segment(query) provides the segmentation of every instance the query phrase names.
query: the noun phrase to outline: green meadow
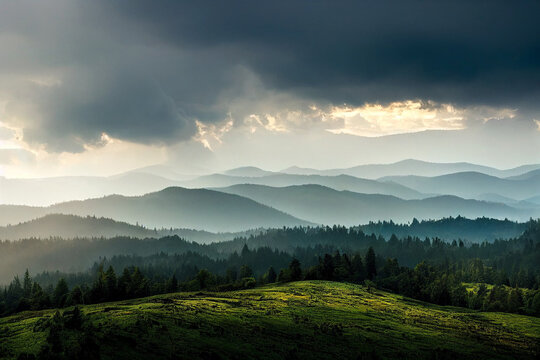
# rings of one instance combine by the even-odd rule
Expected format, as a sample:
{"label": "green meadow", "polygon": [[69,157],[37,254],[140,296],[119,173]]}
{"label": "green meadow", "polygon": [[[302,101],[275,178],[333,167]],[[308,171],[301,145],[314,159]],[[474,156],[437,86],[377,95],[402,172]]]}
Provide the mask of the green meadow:
{"label": "green meadow", "polygon": [[[51,335],[55,310],[26,312],[0,319],[0,359],[31,358],[38,355],[46,344],[56,341],[61,353],[65,358],[112,359],[283,359],[383,359],[388,358],[411,359],[536,359],[540,351],[540,318],[506,313],[476,312],[468,309],[433,305],[378,290],[367,291],[366,287],[351,284],[321,281],[304,281],[292,283],[271,285],[243,291],[174,293],[118,302],[81,306],[82,326],[62,326],[55,341]],[[66,322],[74,308],[65,308],[55,317]]]}

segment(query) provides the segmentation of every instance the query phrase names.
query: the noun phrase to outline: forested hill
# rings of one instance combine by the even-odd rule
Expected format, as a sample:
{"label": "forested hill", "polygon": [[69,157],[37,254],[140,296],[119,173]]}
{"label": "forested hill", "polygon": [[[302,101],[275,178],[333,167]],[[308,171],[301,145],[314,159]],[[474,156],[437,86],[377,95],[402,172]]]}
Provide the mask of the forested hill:
{"label": "forested hill", "polygon": [[147,229],[141,226],[116,221],[106,218],[98,218],[94,216],[90,216],[82,217],[73,215],[59,214],[49,214],[37,219],[11,226],[0,227],[0,239],[11,240],[17,240],[27,238],[39,238],[60,237],[68,239],[73,238],[81,238],[126,236],[142,238],[158,236],[158,231]]}
{"label": "forested hill", "polygon": [[[101,217],[89,216],[84,217],[64,214],[50,214],[43,217],[15,225],[0,227],[0,240],[16,240],[34,237],[44,239],[52,237],[60,237],[65,239],[78,238],[92,238],[124,236],[140,238],[160,238],[166,236],[177,235],[186,240],[201,243],[210,243],[231,240],[237,237],[248,236],[252,234],[257,235],[266,229],[256,229],[240,232],[223,232],[215,233],[206,231],[181,228],[167,228],[149,229],[140,225],[136,225]],[[512,238],[520,236],[529,224],[489,218],[470,219],[459,216],[455,218],[451,217],[438,220],[425,220],[419,221],[415,219],[410,223],[404,224],[399,224],[392,221],[374,222],[354,227],[369,235],[373,233],[388,239],[393,233],[399,237],[412,236],[423,238],[428,237],[436,237],[448,242],[461,240],[470,243]]]}
{"label": "forested hill", "polygon": [[428,237],[437,237],[449,241],[461,239],[465,241],[474,242],[493,241],[497,239],[506,239],[516,237],[522,234],[530,224],[511,221],[507,219],[503,220],[488,218],[469,219],[464,217],[459,216],[457,217],[451,217],[438,220],[425,220],[419,221],[415,219],[409,224],[398,224],[391,221],[373,222],[357,227],[365,233],[369,234],[373,233],[388,238],[393,234],[399,237],[410,236],[416,236],[421,238]]}
{"label": "forested hill", "polygon": [[[251,252],[249,263],[258,272],[265,271],[274,261],[281,266],[289,261],[293,255],[298,256],[307,265],[316,261],[318,256],[337,251],[362,252],[371,247],[384,258],[396,258],[402,265],[413,266],[424,260],[442,262],[446,259],[458,260],[479,259],[510,271],[522,268],[534,268],[534,272],[540,272],[540,235],[539,222],[531,221],[526,232],[517,238],[480,244],[471,244],[459,241],[455,242],[445,242],[436,237],[428,239],[410,236],[385,238],[373,234],[369,235],[358,229],[341,227],[293,228],[270,229],[247,237],[239,237],[234,240],[204,245],[186,241],[176,236],[142,240],[125,237],[96,240],[81,239],[71,240],[27,240],[0,243],[0,266],[1,282],[8,282],[15,274],[22,274],[27,267],[33,274],[44,270],[53,271],[86,271],[94,262],[117,255],[132,255],[136,257],[123,260],[126,265],[144,264],[164,260],[171,269],[187,264],[192,268],[207,268],[218,271],[224,267],[223,259],[233,256],[239,261],[238,255],[246,244],[252,250],[260,250],[259,256]],[[153,260],[139,258],[163,253]],[[181,259],[170,258],[166,260],[167,255],[182,255]]]}
{"label": "forested hill", "polygon": [[257,233],[261,230],[253,230],[233,233],[229,232],[212,233],[207,231],[182,228],[173,228],[149,229],[140,225],[135,225],[103,217],[70,215],[64,214],[50,214],[42,217],[15,225],[0,227],[0,240],[16,240],[32,238],[46,239],[59,237],[64,239],[83,238],[109,238],[123,236],[139,238],[159,238],[167,236],[177,235],[189,241],[194,241],[200,243],[208,243],[229,240],[241,236],[248,236],[253,233]]}

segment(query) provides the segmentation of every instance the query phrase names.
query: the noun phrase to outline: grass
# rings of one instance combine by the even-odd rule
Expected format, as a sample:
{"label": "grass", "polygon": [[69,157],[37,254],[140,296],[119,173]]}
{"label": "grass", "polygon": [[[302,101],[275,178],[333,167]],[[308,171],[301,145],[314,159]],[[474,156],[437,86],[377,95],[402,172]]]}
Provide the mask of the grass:
{"label": "grass", "polygon": [[[319,281],[306,281],[287,284],[272,285],[249,290],[219,293],[205,292],[168,294],[133,300],[85,306],[81,308],[87,322],[93,324],[102,359],[176,359],[180,358],[229,359],[333,358],[356,359],[385,358],[416,359],[454,359],[458,358],[495,359],[537,358],[540,348],[540,319],[514,314],[476,312],[461,308],[436,306],[377,290],[372,294],[360,285]],[[16,358],[20,352],[37,353],[45,341],[49,329],[40,325],[44,318],[50,318],[55,311],[23,312],[0,320],[0,359]],[[67,332],[64,336],[69,339],[71,333]]]}

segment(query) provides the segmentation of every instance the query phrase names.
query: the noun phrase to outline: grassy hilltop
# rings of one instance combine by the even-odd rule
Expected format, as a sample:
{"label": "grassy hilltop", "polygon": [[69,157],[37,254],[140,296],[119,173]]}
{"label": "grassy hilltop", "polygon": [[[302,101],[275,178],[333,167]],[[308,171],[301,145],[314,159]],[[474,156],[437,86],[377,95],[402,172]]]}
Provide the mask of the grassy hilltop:
{"label": "grassy hilltop", "polygon": [[255,358],[260,359],[298,358],[325,359],[360,359],[393,358],[427,359],[484,358],[497,359],[536,358],[540,351],[540,319],[514,314],[476,312],[462,308],[441,307],[420,302],[378,290],[369,293],[364,286],[321,281],[306,281],[279,285],[274,285],[248,290],[218,293],[208,292],[167,294],[140,299],[81,307],[82,323],[74,320],[72,308],[65,309],[59,318],[53,310],[21,313],[0,320],[0,359],[17,358],[21,353],[38,354],[44,345],[48,343],[67,358],[77,358],[82,349],[91,349],[91,355],[79,358],[123,359],[178,359],[182,358],[225,359]]}

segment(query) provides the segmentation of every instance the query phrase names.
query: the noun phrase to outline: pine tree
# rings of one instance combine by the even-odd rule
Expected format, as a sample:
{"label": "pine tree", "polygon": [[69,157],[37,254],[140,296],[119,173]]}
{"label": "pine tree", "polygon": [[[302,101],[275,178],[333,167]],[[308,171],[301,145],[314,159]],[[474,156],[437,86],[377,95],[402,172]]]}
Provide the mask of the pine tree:
{"label": "pine tree", "polygon": [[372,247],[369,247],[368,251],[367,251],[365,259],[366,265],[366,270],[368,279],[371,280],[377,275],[376,268],[376,258],[375,253]]}
{"label": "pine tree", "polygon": [[80,286],[75,286],[71,292],[69,298],[70,299],[69,301],[70,305],[84,304],[84,296]]}
{"label": "pine tree", "polygon": [[168,280],[166,288],[166,291],[170,293],[172,292],[176,292],[178,288],[178,282],[176,277],[174,273],[172,277],[172,278]]}
{"label": "pine tree", "polygon": [[112,266],[109,266],[108,270],[105,272],[104,277],[104,282],[106,297],[109,300],[115,300],[117,297],[117,280],[116,275]]}
{"label": "pine tree", "polygon": [[302,272],[300,262],[295,258],[294,257],[289,266],[290,281],[298,281],[302,279]]}
{"label": "pine tree", "polygon": [[228,283],[234,283],[237,279],[238,276],[236,267],[228,267],[226,271],[226,279]]}
{"label": "pine tree", "polygon": [[273,267],[270,267],[268,270],[266,279],[268,283],[275,283],[277,279],[277,275]]}
{"label": "pine tree", "polygon": [[131,274],[128,268],[124,268],[124,269],[122,274],[118,280],[118,284],[117,286],[118,292],[118,296],[121,298],[125,298],[130,297],[131,285]]}
{"label": "pine tree", "polygon": [[25,298],[29,298],[31,297],[32,289],[32,281],[30,277],[28,269],[27,268],[24,275],[23,284],[23,295]]}
{"label": "pine tree", "polygon": [[523,302],[522,295],[519,289],[517,287],[513,289],[508,293],[508,311],[513,312],[519,312],[520,308],[523,306]]}
{"label": "pine tree", "polygon": [[53,294],[53,303],[55,307],[59,307],[60,308],[64,306],[66,301],[69,290],[67,283],[64,278],[61,278],[57,284]]}
{"label": "pine tree", "polygon": [[253,270],[247,265],[243,265],[240,269],[240,279],[242,279],[248,277],[252,277],[253,275]]}

